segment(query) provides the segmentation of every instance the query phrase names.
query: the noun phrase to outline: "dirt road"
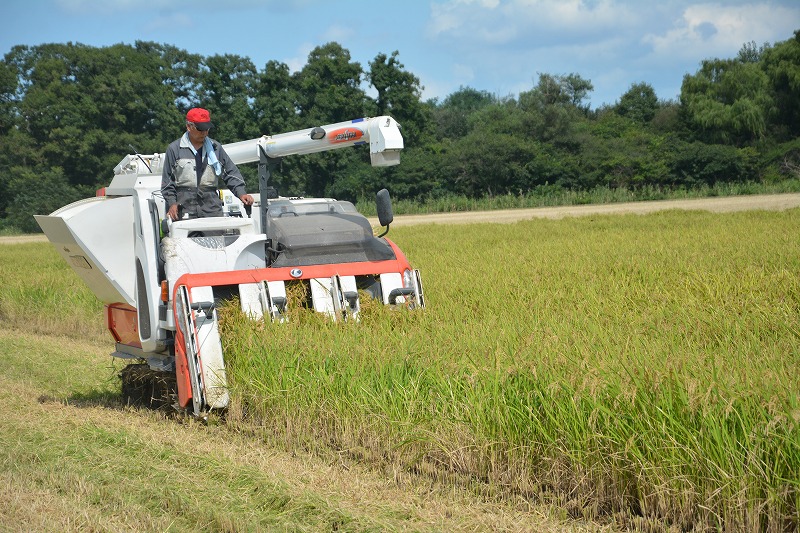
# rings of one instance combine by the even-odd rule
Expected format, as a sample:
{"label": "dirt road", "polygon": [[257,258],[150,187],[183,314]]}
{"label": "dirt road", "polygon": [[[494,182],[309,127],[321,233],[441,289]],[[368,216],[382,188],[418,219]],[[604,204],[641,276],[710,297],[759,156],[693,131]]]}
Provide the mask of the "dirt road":
{"label": "dirt road", "polygon": [[555,219],[593,215],[624,214],[645,214],[669,209],[688,210],[700,210],[714,212],[728,212],[748,210],[782,210],[800,207],[800,193],[762,195],[655,201],[572,206],[564,206],[537,208],[431,214],[427,215],[408,215],[396,216],[392,227],[421,224],[509,223],[537,218]]}
{"label": "dirt road", "polygon": [[46,242],[47,238],[43,235],[39,234],[25,234],[27,235],[4,236],[0,236],[0,244],[18,244],[32,242]]}

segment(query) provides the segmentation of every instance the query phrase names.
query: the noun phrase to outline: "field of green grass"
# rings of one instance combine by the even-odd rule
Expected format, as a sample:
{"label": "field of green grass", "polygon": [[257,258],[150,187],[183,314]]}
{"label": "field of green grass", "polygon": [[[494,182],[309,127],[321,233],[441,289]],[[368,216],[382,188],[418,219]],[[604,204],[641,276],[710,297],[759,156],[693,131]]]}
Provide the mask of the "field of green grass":
{"label": "field of green grass", "polygon": [[[245,319],[232,307],[224,309],[223,338],[234,400],[225,422],[226,429],[287,450],[332,453],[383,472],[417,476],[437,484],[465,487],[490,500],[541,504],[562,510],[564,519],[580,519],[607,526],[656,531],[792,531],[800,525],[800,214],[799,210],[719,214],[683,212],[528,221],[508,225],[420,226],[396,228],[389,235],[423,273],[428,308],[411,313],[364,305],[359,323],[333,323],[308,313],[296,313],[288,324],[257,323]],[[99,307],[52,249],[42,244],[8,246],[1,256],[0,318],[4,327],[78,337],[103,335]],[[11,380],[23,367],[18,363],[0,371],[0,378]],[[57,377],[62,387],[71,388],[68,369]]]}

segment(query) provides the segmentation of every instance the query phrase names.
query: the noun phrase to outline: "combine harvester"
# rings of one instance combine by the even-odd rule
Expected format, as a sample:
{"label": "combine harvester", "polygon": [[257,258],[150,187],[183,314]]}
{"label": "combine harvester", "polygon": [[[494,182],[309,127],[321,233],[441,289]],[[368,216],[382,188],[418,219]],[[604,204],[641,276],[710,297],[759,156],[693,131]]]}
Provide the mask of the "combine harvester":
{"label": "combine harvester", "polygon": [[177,406],[203,418],[212,410],[225,410],[229,402],[223,347],[219,336],[217,306],[220,301],[238,297],[243,311],[255,319],[286,321],[288,285],[302,284],[307,298],[299,304],[330,316],[335,320],[358,320],[361,295],[368,295],[387,305],[420,308],[425,306],[421,277],[394,243],[384,237],[393,218],[390,197],[385,189],[376,194],[379,223],[387,229],[376,238],[370,224],[349,202],[325,198],[279,198],[268,184],[271,173],[282,157],[337,149],[357,145],[369,145],[372,166],[398,165],[403,141],[396,121],[383,115],[223,145],[235,164],[259,162],[259,192],[250,212],[228,190],[221,190],[225,217],[170,221],[160,191],[164,154],[126,156],[115,168],[113,181],[94,197],[72,203],[46,216],[35,217],[51,243],[104,304],[107,326],[116,342],[115,357],[133,361],[121,373],[123,394],[133,401],[140,395],[154,407],[174,403],[169,394],[177,387]]}

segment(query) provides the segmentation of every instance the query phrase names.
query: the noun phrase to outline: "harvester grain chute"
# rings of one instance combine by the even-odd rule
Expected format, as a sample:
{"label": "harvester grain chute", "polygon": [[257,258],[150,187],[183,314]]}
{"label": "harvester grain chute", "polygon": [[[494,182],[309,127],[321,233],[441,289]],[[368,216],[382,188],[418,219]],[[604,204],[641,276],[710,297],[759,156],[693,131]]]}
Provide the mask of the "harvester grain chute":
{"label": "harvester grain chute", "polygon": [[[254,319],[286,321],[288,283],[302,283],[308,285],[309,307],[334,319],[358,319],[361,298],[367,294],[384,304],[420,308],[425,305],[420,274],[409,263],[399,248],[382,234],[376,237],[369,222],[351,203],[330,198],[278,197],[269,188],[269,177],[280,158],[361,145],[369,146],[372,166],[397,165],[404,140],[394,119],[381,115],[223,145],[235,164],[259,163],[259,193],[250,213],[229,191],[221,191],[225,216],[172,221],[167,217],[160,189],[164,154],[128,155],[115,167],[112,182],[93,197],[35,217],[50,241],[105,306],[106,324],[117,345],[112,355],[135,363],[122,371],[123,392],[146,391],[157,397],[166,389],[177,389],[176,405],[198,416],[226,408],[229,400],[223,347],[218,330],[217,301],[236,296],[244,312]],[[393,216],[387,191],[377,194],[379,224],[388,228]]]}

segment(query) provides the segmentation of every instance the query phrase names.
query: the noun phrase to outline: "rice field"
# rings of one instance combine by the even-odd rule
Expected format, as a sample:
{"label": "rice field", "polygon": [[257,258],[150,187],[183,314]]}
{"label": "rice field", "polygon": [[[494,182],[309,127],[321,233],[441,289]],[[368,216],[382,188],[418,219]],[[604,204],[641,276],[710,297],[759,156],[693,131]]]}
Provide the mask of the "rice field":
{"label": "rice field", "polygon": [[0,274],[2,278],[0,285],[0,324],[29,332],[50,335],[69,335],[78,338],[101,337],[111,343],[111,338],[107,333],[102,312],[103,306],[83,282],[70,268],[50,243],[25,243],[23,244],[3,245],[0,249]]}
{"label": "rice field", "polygon": [[[428,307],[422,312],[395,311],[363,302],[360,322],[336,323],[307,312],[296,312],[286,324],[247,321],[232,304],[223,311],[222,332],[234,402],[226,418],[230,427],[296,449],[326,448],[399,476],[423,476],[468,486],[492,498],[550,503],[564,509],[565,515],[649,531],[795,531],[800,523],[800,211],[720,213],[682,212],[527,221],[511,225],[421,226],[394,228],[389,235],[422,271]],[[0,319],[4,324],[84,337],[102,335],[101,307],[48,244],[8,246],[0,256]]]}
{"label": "rice field", "polygon": [[410,314],[373,306],[364,310],[360,323],[333,323],[314,315],[294,315],[288,324],[253,323],[231,308],[226,311],[223,332],[236,404],[230,416],[279,436],[290,446],[328,446],[379,465],[456,481],[474,482],[495,495],[558,502],[572,517],[609,518],[635,529],[714,531],[788,531],[800,527],[800,220],[797,210],[778,213],[749,212],[726,215],[678,212],[518,223],[514,225],[422,226],[394,230],[390,235],[423,271],[428,309]]}

